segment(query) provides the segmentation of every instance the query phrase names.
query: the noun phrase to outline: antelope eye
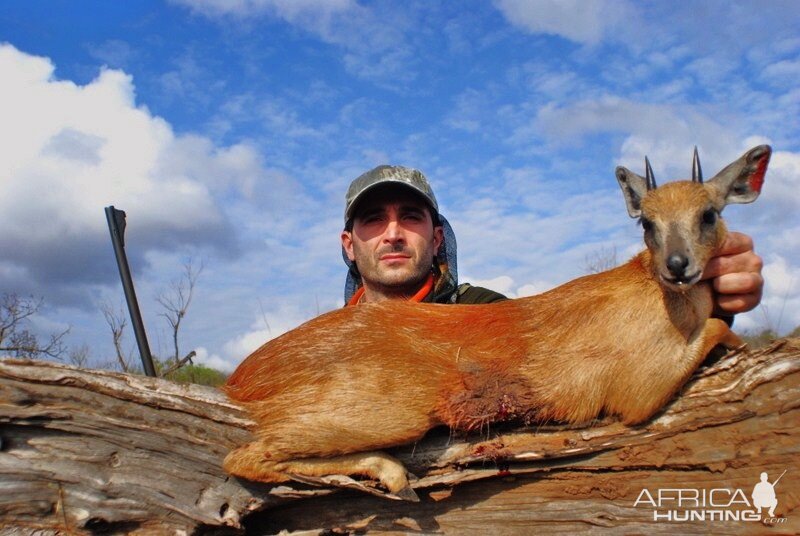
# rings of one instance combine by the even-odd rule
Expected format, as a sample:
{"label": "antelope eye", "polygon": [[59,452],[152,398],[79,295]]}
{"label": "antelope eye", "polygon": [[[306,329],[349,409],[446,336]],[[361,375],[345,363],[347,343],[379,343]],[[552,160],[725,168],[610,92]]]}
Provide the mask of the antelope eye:
{"label": "antelope eye", "polygon": [[640,222],[645,232],[651,232],[653,228],[653,224],[650,220],[643,217],[641,219],[640,217]]}
{"label": "antelope eye", "polygon": [[711,225],[715,223],[717,219],[717,215],[716,211],[712,209],[709,209],[704,212],[702,216],[702,220],[704,224]]}

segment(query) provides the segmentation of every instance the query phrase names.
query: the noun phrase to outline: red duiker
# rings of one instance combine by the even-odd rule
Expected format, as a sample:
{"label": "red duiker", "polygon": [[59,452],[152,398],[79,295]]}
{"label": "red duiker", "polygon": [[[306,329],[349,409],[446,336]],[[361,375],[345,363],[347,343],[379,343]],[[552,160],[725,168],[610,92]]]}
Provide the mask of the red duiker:
{"label": "red duiker", "polygon": [[441,425],[468,432],[499,421],[587,423],[604,411],[631,425],[648,419],[673,397],[716,344],[735,349],[743,344],[723,320],[712,318],[712,291],[709,282],[699,281],[704,268],[725,236],[726,228],[718,215],[728,203],[750,203],[758,197],[772,150],[766,144],[752,149],[704,184],[695,151],[694,180],[669,183],[657,188],[648,161],[645,179],[621,166],[615,171],[631,216],[641,220],[647,249],[616,269],[576,279],[541,295],[485,305],[440,305],[390,301],[344,308],[320,316],[260,347],[240,365],[225,385],[226,393],[248,411],[256,423],[256,441],[230,452],[223,465],[230,474],[255,481],[282,482],[294,475],[363,474],[377,479],[400,498],[416,499],[401,462],[378,450],[419,440],[430,428]]}

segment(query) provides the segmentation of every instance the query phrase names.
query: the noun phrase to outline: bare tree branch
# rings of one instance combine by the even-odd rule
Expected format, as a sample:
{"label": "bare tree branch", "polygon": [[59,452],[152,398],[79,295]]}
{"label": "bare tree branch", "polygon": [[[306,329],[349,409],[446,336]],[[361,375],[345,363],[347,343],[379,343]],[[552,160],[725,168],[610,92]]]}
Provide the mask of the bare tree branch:
{"label": "bare tree branch", "polygon": [[584,271],[589,274],[593,274],[603,272],[615,267],[620,264],[617,258],[616,246],[609,249],[602,247],[599,250],[585,256],[584,263]]}
{"label": "bare tree branch", "polygon": [[121,346],[121,341],[124,330],[127,324],[127,318],[121,308],[116,308],[108,302],[101,304],[101,309],[107,324],[111,330],[113,342],[115,349],[117,360],[122,371],[129,372],[129,365]]}
{"label": "bare tree branch", "polygon": [[73,365],[82,368],[87,368],[89,360],[90,354],[90,349],[88,345],[84,343],[76,348],[70,349],[68,356],[68,362]]}
{"label": "bare tree branch", "polygon": [[36,300],[32,297],[26,298],[21,298],[15,294],[4,294],[0,308],[0,346],[11,335],[15,332],[17,328],[23,321],[37,312],[42,303],[41,299]]}
{"label": "bare tree branch", "polygon": [[69,333],[70,327],[58,334],[50,335],[48,343],[43,346],[36,336],[24,327],[31,317],[38,312],[43,302],[42,298],[36,299],[32,297],[22,298],[15,294],[4,294],[0,306],[0,352],[5,352],[13,356],[34,358],[49,357],[61,360],[67,351],[63,339]]}
{"label": "bare tree branch", "polygon": [[160,375],[161,377],[165,377],[183,367],[186,363],[193,364],[192,358],[196,356],[196,352],[192,349],[185,357],[173,364],[169,367],[161,372]]}
{"label": "bare tree branch", "polygon": [[184,272],[181,277],[170,285],[170,289],[157,296],[156,300],[165,310],[159,315],[164,317],[172,328],[172,334],[174,350],[173,358],[176,363],[180,360],[178,337],[180,326],[191,302],[197,280],[204,267],[202,260],[196,266],[194,260],[190,259],[184,266]]}

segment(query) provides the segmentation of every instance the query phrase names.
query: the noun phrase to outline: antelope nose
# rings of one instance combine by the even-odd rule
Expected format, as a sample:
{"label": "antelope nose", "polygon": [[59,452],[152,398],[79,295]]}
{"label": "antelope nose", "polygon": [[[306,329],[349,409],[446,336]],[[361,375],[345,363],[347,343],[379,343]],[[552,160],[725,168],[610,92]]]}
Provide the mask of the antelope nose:
{"label": "antelope nose", "polygon": [[670,273],[674,276],[678,277],[683,276],[686,269],[689,263],[689,259],[685,255],[677,254],[671,254],[667,260],[667,267]]}

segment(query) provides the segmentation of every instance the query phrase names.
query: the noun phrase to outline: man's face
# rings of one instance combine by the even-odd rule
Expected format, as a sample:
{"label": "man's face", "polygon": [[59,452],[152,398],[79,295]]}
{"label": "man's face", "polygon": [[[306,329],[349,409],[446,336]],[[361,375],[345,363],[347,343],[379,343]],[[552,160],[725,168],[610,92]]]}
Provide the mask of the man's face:
{"label": "man's face", "polygon": [[365,286],[383,293],[396,294],[413,294],[429,275],[433,260],[442,242],[443,233],[441,227],[434,227],[429,207],[421,198],[402,186],[387,185],[367,195],[358,205],[353,220],[353,230],[341,233],[342,244],[349,259],[356,263]]}

